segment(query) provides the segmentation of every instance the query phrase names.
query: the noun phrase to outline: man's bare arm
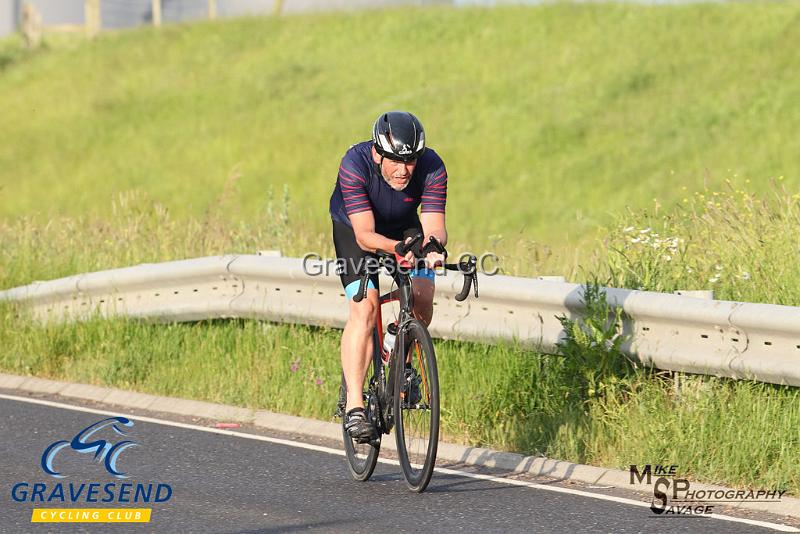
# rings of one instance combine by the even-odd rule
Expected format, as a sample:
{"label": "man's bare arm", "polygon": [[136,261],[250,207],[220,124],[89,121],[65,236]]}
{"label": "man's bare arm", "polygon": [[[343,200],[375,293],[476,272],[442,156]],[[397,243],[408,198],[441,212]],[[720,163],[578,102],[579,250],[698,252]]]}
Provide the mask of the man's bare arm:
{"label": "man's bare arm", "polygon": [[363,211],[358,213],[350,215],[349,218],[352,224],[357,243],[361,249],[372,253],[381,250],[390,253],[394,253],[394,247],[399,241],[388,238],[375,232],[375,225],[373,211]]}
{"label": "man's bare arm", "polygon": [[420,218],[426,244],[430,235],[435,236],[442,244],[446,246],[448,237],[445,222],[445,213],[439,212],[424,212],[420,214]]}

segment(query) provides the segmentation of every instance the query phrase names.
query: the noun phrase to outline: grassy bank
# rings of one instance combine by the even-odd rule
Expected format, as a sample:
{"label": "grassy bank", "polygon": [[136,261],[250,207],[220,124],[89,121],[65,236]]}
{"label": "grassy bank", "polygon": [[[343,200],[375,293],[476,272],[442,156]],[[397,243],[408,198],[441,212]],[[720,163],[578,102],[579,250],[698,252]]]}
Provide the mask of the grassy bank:
{"label": "grassy bank", "polygon": [[[627,206],[646,208],[655,196],[666,204],[680,200],[680,187],[716,187],[730,172],[760,180],[781,174],[795,180],[800,174],[798,130],[800,125],[797,43],[800,6],[792,3],[739,3],[720,5],[651,6],[566,4],[488,9],[412,9],[280,18],[251,18],[104,34],[97,40],[51,40],[42,50],[25,54],[9,40],[0,49],[0,219],[37,214],[41,222],[57,216],[97,213],[109,218],[114,195],[139,187],[176,216],[201,216],[231,172],[242,175],[230,219],[250,221],[264,209],[267,191],[288,188],[298,216],[314,232],[328,229],[327,204],[340,156],[350,144],[367,136],[374,116],[388,108],[412,108],[424,120],[431,145],[442,154],[450,170],[448,218],[455,237],[477,249],[517,238],[550,246],[570,258],[576,245]],[[375,55],[374,43],[409,45],[401,76],[393,75],[399,65]]]}

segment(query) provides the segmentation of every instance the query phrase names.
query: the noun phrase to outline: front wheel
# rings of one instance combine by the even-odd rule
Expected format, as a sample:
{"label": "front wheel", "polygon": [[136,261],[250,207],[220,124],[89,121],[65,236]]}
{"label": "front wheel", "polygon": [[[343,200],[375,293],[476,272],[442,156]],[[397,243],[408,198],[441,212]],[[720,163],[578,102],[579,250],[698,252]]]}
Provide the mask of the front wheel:
{"label": "front wheel", "polygon": [[399,357],[395,359],[394,404],[396,439],[399,459],[407,484],[412,491],[423,492],[430,481],[435,464],[438,442],[440,411],[438,373],[432,340],[425,326],[416,319],[411,319],[406,327],[405,342],[405,358]]}

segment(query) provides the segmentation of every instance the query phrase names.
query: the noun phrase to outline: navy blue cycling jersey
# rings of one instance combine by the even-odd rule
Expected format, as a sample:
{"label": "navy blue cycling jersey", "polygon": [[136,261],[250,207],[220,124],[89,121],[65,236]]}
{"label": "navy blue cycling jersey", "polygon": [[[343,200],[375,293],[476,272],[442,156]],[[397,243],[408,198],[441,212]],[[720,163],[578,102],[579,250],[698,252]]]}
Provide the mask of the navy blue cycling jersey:
{"label": "navy blue cycling jersey", "polygon": [[332,219],[352,227],[348,215],[371,210],[375,220],[375,232],[391,237],[410,227],[420,227],[417,210],[421,203],[421,212],[445,212],[447,185],[447,173],[441,158],[429,147],[418,160],[410,181],[403,191],[395,191],[383,178],[378,165],[374,163],[371,152],[372,142],[366,141],[352,146],[345,154],[341,163],[335,187],[330,200],[330,212]]}

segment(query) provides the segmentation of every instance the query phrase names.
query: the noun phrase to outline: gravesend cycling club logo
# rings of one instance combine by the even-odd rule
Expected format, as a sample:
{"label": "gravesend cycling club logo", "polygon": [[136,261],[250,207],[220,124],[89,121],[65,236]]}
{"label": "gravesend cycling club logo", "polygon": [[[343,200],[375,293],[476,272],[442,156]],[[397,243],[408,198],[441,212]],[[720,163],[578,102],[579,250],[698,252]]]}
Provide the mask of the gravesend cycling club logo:
{"label": "gravesend cycling club logo", "polygon": [[[98,476],[111,475],[119,482],[76,481],[51,483],[41,482],[17,482],[11,490],[12,500],[18,503],[44,504],[65,503],[84,505],[98,503],[127,505],[131,504],[164,503],[172,499],[173,491],[169,484],[161,482],[135,483],[121,481],[130,477],[120,466],[123,453],[141,444],[129,438],[135,422],[123,416],[104,418],[84,428],[69,439],[61,439],[47,445],[38,460],[40,468],[52,479],[63,479],[74,475],[59,467],[69,455],[99,465]],[[151,508],[51,508],[33,508],[31,522],[150,522]]]}
{"label": "gravesend cycling club logo", "polygon": [[667,517],[679,515],[688,516],[707,516],[714,513],[715,506],[722,505],[732,506],[737,504],[749,502],[779,502],[787,490],[706,488],[695,488],[688,479],[678,477],[678,465],[646,464],[642,466],[630,465],[630,485],[645,484],[652,487],[653,497],[650,508],[655,515]]}
{"label": "gravesend cycling club logo", "polygon": [[42,469],[48,474],[56,478],[64,478],[64,475],[54,470],[53,463],[55,457],[62,449],[69,447],[76,452],[83,454],[94,453],[94,459],[102,462],[108,472],[117,478],[128,478],[125,474],[118,471],[116,467],[116,463],[119,456],[126,448],[137,446],[135,442],[128,440],[124,440],[114,444],[102,439],[90,440],[94,434],[106,427],[111,427],[113,431],[122,436],[127,435],[127,429],[133,427],[133,421],[124,417],[111,417],[90,425],[77,434],[71,441],[63,440],[56,441],[45,449],[41,459]]}

